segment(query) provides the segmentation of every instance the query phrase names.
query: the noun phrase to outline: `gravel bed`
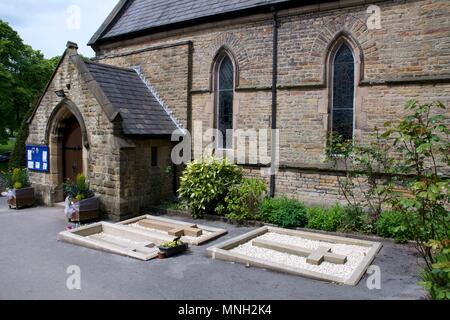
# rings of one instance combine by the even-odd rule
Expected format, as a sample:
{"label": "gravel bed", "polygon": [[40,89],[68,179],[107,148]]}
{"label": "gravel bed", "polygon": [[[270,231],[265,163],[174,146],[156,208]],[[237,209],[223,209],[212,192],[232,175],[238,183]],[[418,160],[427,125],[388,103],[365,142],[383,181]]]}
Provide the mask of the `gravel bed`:
{"label": "gravel bed", "polygon": [[[307,239],[299,237],[269,232],[229,251],[251,257],[278,263],[292,267],[300,268],[328,275],[332,275],[341,278],[345,281],[349,279],[354,271],[359,265],[371,248],[354,245],[340,244]],[[252,245],[252,241],[257,239],[267,240],[282,244],[296,245],[304,248],[313,249],[317,249],[321,246],[326,246],[331,247],[331,252],[347,256],[347,262],[343,265],[333,264],[328,262],[324,262],[318,266],[307,263],[305,257],[284,253],[268,249],[256,247]]]}

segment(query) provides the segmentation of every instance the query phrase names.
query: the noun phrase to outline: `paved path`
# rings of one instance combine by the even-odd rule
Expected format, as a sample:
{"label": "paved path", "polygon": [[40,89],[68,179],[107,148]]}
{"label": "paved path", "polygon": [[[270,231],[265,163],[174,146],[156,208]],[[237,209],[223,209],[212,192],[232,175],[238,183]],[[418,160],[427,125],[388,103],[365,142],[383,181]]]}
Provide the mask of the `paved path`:
{"label": "paved path", "polygon": [[[418,258],[413,249],[387,242],[375,261],[382,271],[382,290],[371,290],[367,289],[365,277],[357,287],[342,286],[254,268],[246,268],[242,265],[213,260],[205,255],[205,250],[211,243],[200,247],[192,247],[189,253],[176,258],[144,262],[56,241],[57,234],[65,228],[65,218],[61,209],[51,208],[36,208],[20,210],[8,210],[4,198],[0,198],[0,299],[200,299],[268,299],[272,300],[285,299],[419,299],[424,297],[424,291],[416,284],[418,280]],[[78,291],[71,291],[66,288],[67,268],[71,265],[77,265],[81,268],[82,288]],[[222,223],[202,221],[198,223],[227,228],[230,234],[213,242],[216,243],[246,232],[251,228],[239,228]]]}

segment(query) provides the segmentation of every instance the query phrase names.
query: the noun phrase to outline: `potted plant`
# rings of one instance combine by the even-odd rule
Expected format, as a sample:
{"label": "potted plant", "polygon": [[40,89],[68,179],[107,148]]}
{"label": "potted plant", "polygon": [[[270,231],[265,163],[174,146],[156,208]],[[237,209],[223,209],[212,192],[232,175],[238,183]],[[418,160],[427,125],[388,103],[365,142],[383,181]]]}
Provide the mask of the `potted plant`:
{"label": "potted plant", "polygon": [[21,169],[17,168],[2,174],[3,182],[7,187],[6,195],[9,208],[19,209],[23,207],[32,206],[34,205],[34,189],[29,182],[28,173],[28,169]]}
{"label": "potted plant", "polygon": [[75,181],[67,180],[64,184],[63,188],[66,195],[67,195],[65,208],[65,212],[70,222],[83,222],[93,220],[97,220],[99,217],[99,201],[97,197],[95,197],[94,193],[90,188],[85,176],[82,174],[78,174]]}
{"label": "potted plant", "polygon": [[188,248],[188,244],[182,242],[179,238],[173,241],[162,243],[159,247],[160,251],[164,253],[166,257],[170,257],[178,254],[187,250]]}

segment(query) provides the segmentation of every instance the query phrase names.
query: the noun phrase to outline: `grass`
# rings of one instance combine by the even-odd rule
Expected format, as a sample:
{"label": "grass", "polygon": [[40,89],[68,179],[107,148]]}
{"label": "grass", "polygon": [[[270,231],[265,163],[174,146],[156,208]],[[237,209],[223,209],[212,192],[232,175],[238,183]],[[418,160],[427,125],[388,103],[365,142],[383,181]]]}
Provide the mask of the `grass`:
{"label": "grass", "polygon": [[15,144],[15,140],[11,139],[10,139],[7,144],[0,144],[0,154],[7,153],[7,152],[11,152],[13,149]]}

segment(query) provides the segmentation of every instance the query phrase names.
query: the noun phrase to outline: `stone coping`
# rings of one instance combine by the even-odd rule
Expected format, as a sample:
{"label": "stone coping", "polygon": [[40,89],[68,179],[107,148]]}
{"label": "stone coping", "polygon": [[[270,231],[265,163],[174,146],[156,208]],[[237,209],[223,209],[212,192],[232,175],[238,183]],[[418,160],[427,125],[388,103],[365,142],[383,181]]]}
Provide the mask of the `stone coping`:
{"label": "stone coping", "polygon": [[[356,286],[364,275],[366,271],[382,247],[382,243],[357,239],[341,237],[316,233],[265,226],[208,248],[207,252],[212,258],[232,262],[237,262],[251,266],[258,267],[281,272],[297,275],[319,280],[323,280],[352,286]],[[362,246],[370,248],[369,252],[348,280],[342,280],[341,278],[312,271],[301,268],[297,268],[266,260],[254,258],[232,252],[229,251],[238,246],[264,234],[268,232],[271,232],[293,236],[297,236],[308,239],[328,242]]]}
{"label": "stone coping", "polygon": [[[149,233],[145,234],[133,232],[122,226],[106,222],[100,222],[93,224],[81,227],[73,230],[61,232],[58,236],[58,240],[93,249],[130,257],[145,261],[150,260],[157,257],[159,250],[155,246],[170,240],[170,237],[156,233]],[[144,244],[143,246],[138,245],[126,247],[122,246],[117,243],[113,243],[92,237],[101,233],[131,241],[140,242]]]}
{"label": "stone coping", "polygon": [[[172,219],[157,216],[149,215],[144,215],[139,217],[138,217],[121,222],[119,224],[126,228],[138,233],[146,234],[148,233],[153,234],[153,232],[149,230],[148,231],[143,229],[130,226],[133,224],[141,220],[148,219],[150,220],[164,222],[180,226],[180,227],[189,226],[193,223],[184,222]],[[202,225],[197,225],[198,229],[199,228],[209,233],[196,238],[194,237],[187,237],[185,236],[181,237],[181,241],[194,245],[200,245],[218,238],[228,233],[228,230]],[[172,240],[177,238],[172,236]]]}

